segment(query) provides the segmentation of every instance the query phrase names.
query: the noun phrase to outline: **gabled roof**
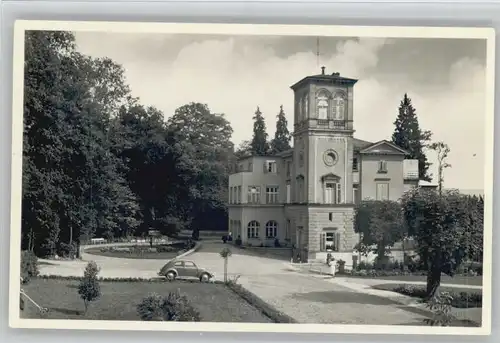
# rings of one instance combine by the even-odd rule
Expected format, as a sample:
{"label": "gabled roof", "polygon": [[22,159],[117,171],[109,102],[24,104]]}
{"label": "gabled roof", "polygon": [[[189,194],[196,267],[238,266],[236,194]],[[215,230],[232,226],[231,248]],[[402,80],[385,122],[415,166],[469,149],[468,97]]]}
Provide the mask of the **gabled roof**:
{"label": "gabled roof", "polygon": [[[367,146],[363,148],[358,151],[362,154],[378,153],[391,154],[401,154],[405,155],[409,154],[409,152],[401,148],[393,143],[386,140],[382,140],[382,141],[377,142]],[[390,149],[381,150],[377,150],[377,148],[384,146],[384,145],[389,147]]]}
{"label": "gabled roof", "polygon": [[359,151],[369,146],[374,144],[374,143],[359,139],[355,138],[353,138],[353,143],[354,149],[355,151]]}

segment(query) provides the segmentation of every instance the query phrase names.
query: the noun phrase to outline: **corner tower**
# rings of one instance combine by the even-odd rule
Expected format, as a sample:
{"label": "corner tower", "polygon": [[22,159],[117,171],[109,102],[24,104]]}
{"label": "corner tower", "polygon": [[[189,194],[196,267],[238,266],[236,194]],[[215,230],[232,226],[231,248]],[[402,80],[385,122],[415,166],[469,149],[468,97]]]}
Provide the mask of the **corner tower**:
{"label": "corner tower", "polygon": [[335,205],[342,204],[349,204],[353,203],[352,176],[353,144],[353,87],[358,80],[343,77],[338,73],[326,74],[325,67],[321,67],[321,74],[306,77],[291,86],[295,101],[293,138],[294,142],[294,176],[291,183],[295,183],[294,192],[295,203]]}

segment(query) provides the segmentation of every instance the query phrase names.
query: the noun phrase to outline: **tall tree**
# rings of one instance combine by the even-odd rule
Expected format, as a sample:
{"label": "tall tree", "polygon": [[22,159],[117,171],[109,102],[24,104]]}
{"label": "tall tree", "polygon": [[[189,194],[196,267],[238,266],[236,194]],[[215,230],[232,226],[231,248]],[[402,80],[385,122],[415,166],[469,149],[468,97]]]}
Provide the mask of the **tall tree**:
{"label": "tall tree", "polygon": [[394,123],[395,129],[392,138],[393,143],[403,149],[407,150],[410,154],[409,158],[419,160],[419,178],[423,180],[430,181],[431,177],[428,173],[428,169],[430,165],[425,154],[424,150],[432,135],[431,131],[425,131],[420,128],[416,112],[408,95],[405,92],[403,100],[400,102],[399,113]]}
{"label": "tall tree", "polygon": [[183,153],[179,155],[178,173],[184,175],[188,178],[189,186],[184,193],[188,197],[185,208],[189,213],[191,228],[196,232],[201,228],[208,228],[213,229],[222,228],[227,225],[227,215],[225,203],[227,196],[228,176],[234,147],[230,140],[233,131],[229,123],[223,114],[212,113],[207,104],[195,103],[190,103],[177,109],[174,115],[167,121],[167,127],[176,146],[181,148]]}
{"label": "tall tree", "polygon": [[401,206],[398,202],[386,200],[387,201],[368,200],[360,202],[355,211],[354,229],[356,233],[360,233],[362,238],[356,249],[366,254],[370,252],[377,254],[377,263],[385,263],[386,257],[390,252],[391,247],[405,236],[406,232]]}
{"label": "tall tree", "polygon": [[447,163],[448,154],[450,153],[450,149],[448,145],[443,142],[435,142],[429,145],[429,149],[436,151],[438,162],[438,189],[440,194],[443,188],[444,178],[444,169],[451,168],[451,164]]}
{"label": "tall tree", "polygon": [[431,298],[439,294],[439,290],[442,272],[453,277],[459,267],[465,260],[481,258],[483,242],[483,202],[479,199],[462,195],[456,191],[444,190],[441,194],[437,192],[416,188],[404,194],[402,200],[403,211],[409,235],[417,240],[417,250],[420,257],[428,268],[427,281],[427,297]]}
{"label": "tall tree", "polygon": [[288,129],[288,123],[282,106],[281,104],[279,113],[277,116],[276,129],[274,138],[271,143],[271,150],[273,154],[279,153],[280,152],[285,151],[291,148],[290,143],[291,139],[291,135]]}
{"label": "tall tree", "polygon": [[265,120],[258,106],[253,118],[254,122],[253,127],[253,137],[251,143],[252,153],[259,156],[263,156],[269,153],[270,147],[269,149],[268,137],[268,133],[267,135]]}

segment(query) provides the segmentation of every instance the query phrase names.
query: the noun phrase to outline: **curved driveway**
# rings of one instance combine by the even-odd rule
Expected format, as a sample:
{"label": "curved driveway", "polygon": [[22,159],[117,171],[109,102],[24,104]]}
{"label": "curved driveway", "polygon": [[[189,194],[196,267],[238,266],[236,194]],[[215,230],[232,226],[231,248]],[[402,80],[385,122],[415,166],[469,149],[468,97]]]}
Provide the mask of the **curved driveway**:
{"label": "curved driveway", "polygon": [[[347,288],[333,280],[328,280],[288,271],[284,260],[261,257],[252,252],[233,248],[233,255],[229,258],[228,269],[230,276],[240,275],[238,282],[277,309],[303,323],[387,325],[393,324],[420,325],[425,317],[419,312],[388,299]],[[139,277],[144,278],[155,277],[157,272],[166,261],[162,260],[147,260],[114,258],[83,253],[82,257],[83,261],[49,261],[54,265],[41,265],[41,273],[48,275],[81,276],[87,260],[94,260],[101,268],[101,277]],[[222,279],[224,262],[219,253],[225,245],[220,242],[203,241],[201,249],[186,258],[216,273],[218,279]]]}

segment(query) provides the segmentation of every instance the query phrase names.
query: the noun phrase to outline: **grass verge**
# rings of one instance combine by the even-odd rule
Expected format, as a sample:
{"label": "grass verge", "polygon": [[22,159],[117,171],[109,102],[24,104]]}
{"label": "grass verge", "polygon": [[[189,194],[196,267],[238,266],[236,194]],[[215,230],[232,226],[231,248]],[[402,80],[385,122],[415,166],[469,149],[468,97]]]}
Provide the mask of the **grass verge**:
{"label": "grass verge", "polygon": [[133,278],[122,280],[100,280],[102,294],[100,299],[90,304],[88,312],[84,314],[84,305],[78,294],[78,278],[39,277],[33,280],[28,284],[22,287],[32,299],[42,306],[49,309],[48,313],[41,315],[36,307],[27,301],[25,310],[21,312],[21,318],[41,319],[39,318],[53,319],[106,320],[136,321],[140,319],[137,312],[137,305],[150,293],[165,295],[173,291],[177,291],[187,296],[193,306],[200,314],[202,321],[209,322],[236,322],[259,323],[270,323],[274,321],[257,306],[250,303],[225,285],[219,283],[207,284],[196,282],[185,282],[181,281],[169,282],[158,280],[147,281]]}

